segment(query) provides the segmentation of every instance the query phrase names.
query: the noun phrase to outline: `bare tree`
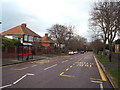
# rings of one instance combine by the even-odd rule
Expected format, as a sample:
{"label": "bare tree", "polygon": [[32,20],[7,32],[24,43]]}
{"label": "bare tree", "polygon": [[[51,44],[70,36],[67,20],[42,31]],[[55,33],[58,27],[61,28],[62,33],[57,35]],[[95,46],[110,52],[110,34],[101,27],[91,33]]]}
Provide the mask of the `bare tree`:
{"label": "bare tree", "polygon": [[71,40],[70,38],[69,44],[70,43],[68,46],[69,49],[72,50],[85,50],[86,48],[86,39],[85,38],[78,35],[74,36]]}
{"label": "bare tree", "polygon": [[75,27],[71,25],[68,26],[64,25],[56,24],[54,25],[50,28],[48,30],[49,33],[51,38],[55,40],[57,40],[57,41],[60,47],[60,44],[64,42],[66,47],[69,45],[69,42],[72,37],[73,39],[73,31]]}
{"label": "bare tree", "polygon": [[111,46],[115,38],[117,33],[119,30],[119,24],[118,17],[119,19],[118,15],[119,17],[118,10],[119,10],[118,5],[119,7],[118,2],[106,2],[102,1],[104,2],[99,2],[95,3],[95,4],[92,11],[91,12],[91,18],[89,19],[90,23],[90,29],[94,30],[92,31],[97,33],[96,36],[97,36],[103,40],[104,45],[104,49],[105,49],[105,45],[108,40],[109,45],[109,48],[111,52],[111,47],[113,46]]}
{"label": "bare tree", "polygon": [[103,49],[103,42],[102,44],[101,40],[97,39],[95,41],[91,42],[91,47],[93,51],[97,53]]}

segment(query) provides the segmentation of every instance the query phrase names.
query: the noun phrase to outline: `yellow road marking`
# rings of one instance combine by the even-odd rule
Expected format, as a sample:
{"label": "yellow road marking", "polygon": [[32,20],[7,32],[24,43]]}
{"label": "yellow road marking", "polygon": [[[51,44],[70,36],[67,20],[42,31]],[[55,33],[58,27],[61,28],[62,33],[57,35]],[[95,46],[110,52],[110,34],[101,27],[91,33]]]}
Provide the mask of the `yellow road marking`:
{"label": "yellow road marking", "polygon": [[63,75],[65,73],[63,72],[59,75]]}
{"label": "yellow road marking", "polygon": [[89,66],[92,67],[92,65]]}
{"label": "yellow road marking", "polygon": [[26,68],[22,68],[18,69],[12,68],[12,70],[24,70],[28,68],[29,67],[24,67]]}
{"label": "yellow road marking", "polygon": [[62,75],[60,76],[69,77],[73,77],[75,76],[66,75]]}
{"label": "yellow road marking", "polygon": [[70,68],[74,67],[72,66],[71,64]]}
{"label": "yellow road marking", "polygon": [[65,70],[68,71],[70,69],[68,68]]}
{"label": "yellow road marking", "polygon": [[103,81],[107,81],[106,77],[101,68],[99,64],[98,63],[97,59],[96,59],[94,55],[95,61],[96,63],[101,77]]}

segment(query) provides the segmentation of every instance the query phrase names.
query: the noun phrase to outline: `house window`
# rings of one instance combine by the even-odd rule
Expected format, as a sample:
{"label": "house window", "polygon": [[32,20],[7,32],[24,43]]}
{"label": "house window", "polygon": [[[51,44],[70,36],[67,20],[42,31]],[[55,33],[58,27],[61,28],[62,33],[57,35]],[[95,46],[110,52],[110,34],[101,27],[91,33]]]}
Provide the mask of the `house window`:
{"label": "house window", "polygon": [[33,36],[29,36],[29,41],[32,42],[33,42]]}
{"label": "house window", "polygon": [[40,38],[38,36],[37,38],[37,42],[40,42]]}
{"label": "house window", "polygon": [[24,35],[24,41],[28,41],[28,38],[27,40],[28,36],[29,35]]}
{"label": "house window", "polygon": [[13,36],[13,39],[18,39],[18,37],[17,36]]}
{"label": "house window", "polygon": [[36,42],[36,37],[32,38],[34,39],[34,42]]}

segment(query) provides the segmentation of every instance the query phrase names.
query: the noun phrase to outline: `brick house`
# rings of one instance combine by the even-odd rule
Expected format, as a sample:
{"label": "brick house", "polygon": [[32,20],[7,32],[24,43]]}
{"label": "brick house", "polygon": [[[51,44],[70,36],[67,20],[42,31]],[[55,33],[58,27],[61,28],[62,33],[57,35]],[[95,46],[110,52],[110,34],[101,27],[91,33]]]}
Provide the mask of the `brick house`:
{"label": "brick house", "polygon": [[48,34],[46,32],[45,37],[44,35],[41,39],[41,45],[46,49],[50,48],[53,49],[54,47],[54,42],[49,36],[48,38]]}
{"label": "brick house", "polygon": [[21,24],[23,25],[20,25],[8,30],[1,33],[2,36],[5,37],[13,39],[18,39],[23,43],[27,43],[38,44],[40,42],[41,38],[41,36],[40,36],[27,27],[27,25],[25,24]]}
{"label": "brick house", "polygon": [[115,44],[115,52],[120,52],[120,44]]}
{"label": "brick house", "polygon": [[12,39],[16,39],[20,40],[20,42],[24,45],[31,45],[32,47],[33,49],[34,47],[34,54],[37,54],[37,50],[40,46],[41,48],[41,42],[40,44],[41,38],[41,36],[40,36],[30,29],[28,28],[26,24],[22,24],[20,25],[15,27],[1,33],[3,39],[5,37]]}

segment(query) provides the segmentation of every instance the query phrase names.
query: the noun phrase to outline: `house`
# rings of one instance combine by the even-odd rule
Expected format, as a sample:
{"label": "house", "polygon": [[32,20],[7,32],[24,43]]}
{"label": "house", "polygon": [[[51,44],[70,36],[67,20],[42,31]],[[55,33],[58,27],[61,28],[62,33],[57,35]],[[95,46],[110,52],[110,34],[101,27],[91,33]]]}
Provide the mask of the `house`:
{"label": "house", "polygon": [[41,42],[41,36],[40,36],[33,31],[27,27],[27,24],[22,24],[20,25],[15,27],[1,33],[1,34],[3,38],[6,37],[12,39],[16,39],[20,40],[21,44],[24,46],[32,46],[32,47],[34,54],[37,53],[37,47],[38,49],[41,45],[40,40]]}
{"label": "house", "polygon": [[2,37],[5,37],[13,39],[18,39],[22,42],[20,43],[25,43],[38,44],[40,42],[41,38],[41,36],[40,36],[27,27],[27,25],[26,24],[22,24],[20,25],[15,27],[9,30],[5,31],[1,33]]}
{"label": "house", "polygon": [[120,39],[117,39],[115,42],[115,52],[120,52]]}
{"label": "house", "polygon": [[120,44],[115,44],[115,52],[120,52]]}
{"label": "house", "polygon": [[57,40],[54,40],[55,44],[54,43],[55,47],[63,49],[65,46],[64,42],[63,41],[60,45]]}
{"label": "house", "polygon": [[53,49],[54,47],[54,42],[49,36],[48,38],[48,34],[46,32],[45,37],[44,35],[41,39],[41,45],[46,49],[50,48]]}

